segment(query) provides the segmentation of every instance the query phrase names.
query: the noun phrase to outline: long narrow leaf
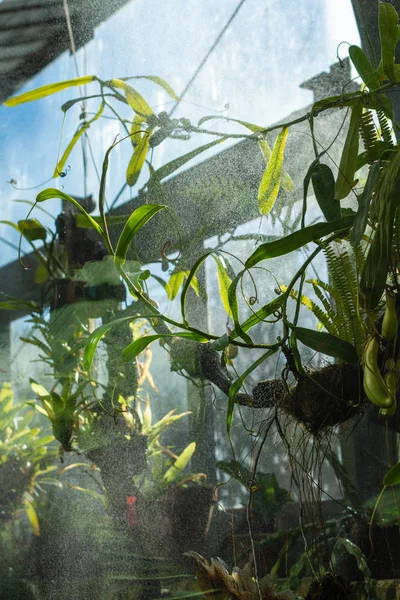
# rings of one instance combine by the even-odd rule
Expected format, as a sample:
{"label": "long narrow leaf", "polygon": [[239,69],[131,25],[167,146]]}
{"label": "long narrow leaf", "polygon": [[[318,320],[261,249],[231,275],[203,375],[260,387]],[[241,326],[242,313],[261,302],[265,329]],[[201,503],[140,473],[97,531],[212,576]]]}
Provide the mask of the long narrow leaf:
{"label": "long narrow leaf", "polygon": [[84,216],[86,219],[99,234],[104,238],[104,233],[102,228],[84,209],[76,200],[67,194],[55,188],[47,188],[38,194],[36,198],[36,202],[43,202],[52,199],[56,198],[67,201],[74,205]]}
{"label": "long narrow leaf", "polygon": [[178,96],[170,85],[163,78],[156,76],[134,76],[133,79],[146,79],[151,81],[155,83],[164,89],[171,98],[176,101],[180,101]]}
{"label": "long narrow leaf", "polygon": [[380,162],[378,161],[371,166],[364,189],[360,198],[357,213],[354,220],[354,223],[350,239],[352,245],[356,246],[360,243],[366,227],[370,204],[373,192],[378,179],[380,168]]}
{"label": "long narrow leaf", "polygon": [[178,294],[185,280],[185,271],[179,271],[173,273],[165,287],[169,300],[174,300]]}
{"label": "long narrow leaf", "polygon": [[378,7],[378,15],[379,31],[381,44],[382,64],[385,75],[392,81],[396,81],[394,63],[395,46],[397,42],[398,22],[398,15],[393,5],[388,2],[379,2]]}
{"label": "long narrow leaf", "polygon": [[356,105],[351,112],[350,123],[342,153],[338,174],[335,187],[335,199],[340,200],[348,196],[353,186],[357,163],[359,140],[359,119],[362,113],[362,105]]}
{"label": "long narrow leaf", "polygon": [[183,322],[187,325],[186,316],[185,318],[186,310],[186,299],[188,291],[192,281],[201,265],[213,251],[208,251],[198,259],[191,269],[184,286],[182,290],[181,299],[181,311]]}
{"label": "long narrow leaf", "polygon": [[[287,172],[282,169],[281,182],[282,188],[291,193],[295,187],[294,183],[292,179]],[[266,163],[268,163],[270,159],[272,152],[266,140],[263,139],[258,142],[258,144],[261,152],[264,158]]]}
{"label": "long narrow leaf", "polygon": [[73,79],[53,84],[48,84],[10,99],[5,102],[5,106],[12,107],[24,103],[34,101],[47,96],[61,91],[70,87],[84,85],[98,79],[94,76],[84,76]]}
{"label": "long narrow leaf", "polygon": [[99,118],[103,112],[105,104],[104,101],[101,104],[99,109],[95,115],[92,119],[86,122],[78,129],[70,142],[64,152],[53,173],[53,178],[57,178],[62,172],[69,156],[74,147],[81,137],[90,127],[92,123],[99,119]]}
{"label": "long narrow leaf", "polygon": [[114,327],[118,325],[127,321],[131,321],[137,318],[146,318],[143,316],[131,316],[127,317],[123,317],[109,322],[97,328],[89,337],[85,346],[84,353],[84,366],[87,371],[90,369],[94,356],[98,344],[105,334]]}
{"label": "long narrow leaf", "polygon": [[277,138],[274,145],[271,156],[261,181],[258,193],[259,212],[264,215],[269,213],[273,207],[279,192],[281,181],[283,157],[288,132],[288,128],[284,128]]}
{"label": "long narrow leaf", "polygon": [[231,314],[231,310],[228,295],[228,291],[232,281],[228,274],[227,270],[224,266],[220,257],[214,256],[214,259],[217,265],[217,272],[219,288],[220,295],[223,306],[226,313],[230,316]]}
{"label": "long narrow leaf", "polygon": [[228,300],[232,317],[234,324],[234,333],[243,339],[245,343],[252,345],[254,344],[250,336],[248,336],[242,328],[239,321],[239,307],[237,297],[237,287],[243,276],[245,269],[236,276],[230,285],[228,291]]}
{"label": "long narrow leaf", "polygon": [[32,503],[26,498],[25,497],[24,502],[25,512],[27,516],[35,536],[40,536],[40,529],[38,517],[35,509]]}
{"label": "long narrow leaf", "polygon": [[[286,301],[286,294],[283,294],[269,303],[265,305],[257,311],[244,322],[241,326],[242,331],[246,332],[253,327],[257,325],[270,316],[276,312],[281,312],[282,306]],[[239,332],[235,329],[230,336],[232,340],[239,336]],[[241,334],[240,337],[244,337]]]}
{"label": "long narrow leaf", "polygon": [[165,206],[153,204],[147,204],[136,208],[129,218],[119,238],[115,252],[116,257],[123,262],[126,260],[126,256],[129,245],[136,234],[156,213],[165,208]]}
{"label": "long narrow leaf", "polygon": [[357,363],[359,359],[354,346],[347,342],[337,337],[325,332],[322,332],[300,327],[293,327],[292,330],[297,338],[300,342],[314,350],[350,363]]}
{"label": "long narrow leaf", "polygon": [[118,88],[123,90],[125,94],[128,103],[135,113],[145,117],[148,117],[154,114],[153,110],[151,108],[144,98],[134,89],[125,82],[119,79],[114,79],[106,83],[113,87]]}
{"label": "long narrow leaf", "polygon": [[174,172],[188,162],[203,152],[225,141],[228,138],[220,138],[204,145],[190,152],[171,161],[160,168],[161,169],[156,170],[152,176],[155,180],[160,181]]}
{"label": "long narrow leaf", "polygon": [[284,255],[334,232],[342,232],[352,226],[354,219],[354,215],[350,215],[337,220],[324,223],[319,223],[305,228],[278,240],[262,244],[247,260],[245,264],[246,268],[254,267],[260,261]]}
{"label": "long narrow leaf", "polygon": [[376,90],[380,88],[380,84],[378,76],[375,70],[374,70],[365,53],[360,47],[352,44],[349,48],[349,55],[354,65],[361,78],[367,87],[372,91]]}
{"label": "long narrow leaf", "polygon": [[149,144],[150,134],[145,131],[137,144],[135,145],[133,153],[128,165],[126,174],[126,178],[127,184],[131,187],[135,185],[138,179],[147,155]]}
{"label": "long narrow leaf", "polygon": [[193,332],[179,332],[172,334],[158,334],[142,337],[136,340],[125,348],[122,353],[122,358],[124,362],[130,362],[136,358],[144,349],[154,341],[163,338],[172,338],[176,337],[183,338],[202,343],[210,342],[208,338],[200,334]]}
{"label": "long narrow leaf", "polygon": [[332,171],[328,165],[324,164],[316,164],[313,169],[311,177],[314,193],[320,208],[324,215],[327,221],[334,221],[340,218],[341,214],[340,202],[335,199],[335,181]]}
{"label": "long narrow leaf", "polygon": [[384,485],[387,486],[391,486],[400,484],[400,460],[398,463],[391,468],[385,476],[384,479]]}

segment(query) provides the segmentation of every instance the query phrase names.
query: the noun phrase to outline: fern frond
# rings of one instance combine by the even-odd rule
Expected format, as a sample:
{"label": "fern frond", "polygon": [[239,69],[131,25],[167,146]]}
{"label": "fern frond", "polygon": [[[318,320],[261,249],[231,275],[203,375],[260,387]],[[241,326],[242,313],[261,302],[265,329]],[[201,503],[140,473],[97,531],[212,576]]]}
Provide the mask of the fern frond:
{"label": "fern frond", "polygon": [[327,261],[328,270],[330,281],[332,303],[336,314],[332,320],[337,326],[339,337],[355,345],[357,353],[361,353],[362,344],[364,339],[364,326],[359,312],[358,287],[358,279],[357,274],[363,261],[361,248],[351,257],[347,249],[343,246],[339,247],[335,244],[331,244],[324,249],[324,253]]}
{"label": "fern frond", "polygon": [[[305,295],[301,295],[300,300],[301,304],[309,309],[314,315],[322,324],[329,333],[335,334],[335,330],[334,326],[330,320],[329,315],[322,310],[315,302]],[[297,300],[298,298],[298,292],[292,289],[289,294],[292,299]],[[280,288],[282,292],[285,292],[288,287],[281,285]]]}
{"label": "fern frond", "polygon": [[364,109],[359,120],[359,128],[368,160],[368,163],[371,164],[378,160],[381,154],[381,144],[373,118],[373,114],[371,110],[366,110]]}
{"label": "fern frond", "polygon": [[376,111],[380,127],[380,134],[385,146],[385,149],[394,149],[394,145],[392,135],[392,131],[387,118],[381,110]]}

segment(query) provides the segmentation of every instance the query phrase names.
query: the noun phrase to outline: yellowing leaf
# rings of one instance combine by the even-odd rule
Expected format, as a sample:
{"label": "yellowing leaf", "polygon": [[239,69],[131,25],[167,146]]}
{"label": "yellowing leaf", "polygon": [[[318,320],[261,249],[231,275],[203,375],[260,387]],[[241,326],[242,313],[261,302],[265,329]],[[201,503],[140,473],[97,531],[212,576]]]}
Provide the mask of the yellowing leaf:
{"label": "yellowing leaf", "polygon": [[184,282],[185,278],[185,274],[183,271],[179,271],[172,274],[166,286],[166,289],[169,300],[174,300],[178,294]]}
{"label": "yellowing leaf", "polygon": [[[285,191],[290,192],[294,191],[295,187],[294,183],[291,177],[286,171],[282,170],[282,186]],[[267,141],[268,140],[263,139],[258,142],[261,152],[267,164],[269,162],[272,152]]]}
{"label": "yellowing leaf", "polygon": [[101,115],[103,111],[104,107],[104,102],[102,102],[98,111],[92,119],[85,123],[77,130],[72,139],[65,150],[60,160],[56,166],[55,170],[53,174],[53,178],[59,177],[62,172],[66,162],[73,148],[82,135],[84,134],[94,121],[96,121]]}
{"label": "yellowing leaf", "polygon": [[40,529],[37,514],[33,505],[26,497],[24,500],[25,511],[30,523],[34,533],[36,536],[40,536]]}
{"label": "yellowing leaf", "polygon": [[220,295],[224,309],[229,316],[232,312],[229,302],[228,291],[232,281],[228,274],[227,270],[222,261],[219,257],[212,257],[215,259],[217,266],[217,271],[219,287]]}
{"label": "yellowing leaf", "polygon": [[143,123],[147,122],[146,121],[141,115],[135,114],[130,131],[131,140],[133,147],[136,147],[138,143],[138,140],[140,140],[140,136],[137,134],[142,131]]}
{"label": "yellowing leaf", "polygon": [[147,117],[155,114],[144,98],[135,90],[125,82],[119,79],[114,79],[109,82],[111,87],[115,87],[123,90],[125,94],[128,103],[134,111],[140,115]]}
{"label": "yellowing leaf", "polygon": [[83,77],[79,77],[74,79],[52,84],[48,84],[10,99],[5,102],[5,106],[12,107],[24,103],[34,101],[61,91],[70,87],[84,85],[89,83],[97,79],[95,76],[85,76]]}
{"label": "yellowing leaf", "polygon": [[275,141],[274,147],[269,160],[260,184],[258,195],[259,210],[261,214],[268,214],[272,209],[278,195],[281,183],[282,169],[282,165],[285,145],[288,133],[288,128],[284,128]]}
{"label": "yellowing leaf", "polygon": [[173,100],[178,101],[179,101],[179,98],[173,89],[165,80],[160,77],[156,76],[136,76],[133,78],[138,79],[147,79],[155,83],[163,88]]}
{"label": "yellowing leaf", "polygon": [[126,177],[127,184],[132,187],[137,181],[146,158],[149,145],[150,134],[144,133],[139,142],[135,146],[134,151],[127,168]]}
{"label": "yellowing leaf", "polygon": [[165,483],[169,484],[173,482],[180,473],[188,464],[196,448],[196,444],[197,443],[193,442],[188,445],[178,457],[173,465],[168,469],[163,478]]}

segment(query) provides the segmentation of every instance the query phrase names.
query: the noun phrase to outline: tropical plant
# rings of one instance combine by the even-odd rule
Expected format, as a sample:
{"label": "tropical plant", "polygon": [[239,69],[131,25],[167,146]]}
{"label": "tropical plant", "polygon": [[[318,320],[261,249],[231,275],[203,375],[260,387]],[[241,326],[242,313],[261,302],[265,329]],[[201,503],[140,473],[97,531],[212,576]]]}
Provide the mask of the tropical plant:
{"label": "tropical plant", "polygon": [[[111,101],[131,107],[130,120],[121,119],[113,105],[112,109],[128,135],[112,144],[104,157],[99,193],[99,216],[91,216],[75,198],[53,187],[42,191],[36,197],[35,207],[54,197],[70,203],[76,209],[75,226],[94,230],[100,237],[118,280],[125,284],[134,307],[123,317],[108,319],[86,338],[82,364],[88,382],[97,344],[124,323],[146,319],[153,331],[135,335],[122,349],[122,362],[131,363],[153,342],[158,340],[168,348],[173,367],[192,378],[210,379],[228,395],[226,425],[229,438],[236,404],[277,408],[273,417],[284,444],[290,445],[278,419],[280,411],[290,415],[316,437],[364,410],[368,400],[377,407],[380,418],[390,422],[396,413],[400,377],[398,333],[399,291],[399,222],[400,152],[393,135],[399,131],[388,92],[399,89],[400,65],[395,62],[395,50],[399,40],[399,18],[391,2],[379,2],[379,24],[382,60],[375,69],[362,49],[351,44],[348,54],[363,84],[359,90],[316,101],[306,115],[268,128],[228,118],[248,130],[242,137],[260,146],[267,162],[258,190],[259,214],[270,215],[282,186],[292,187],[283,165],[285,145],[292,125],[308,121],[315,156],[303,178],[303,204],[296,231],[259,245],[245,261],[239,273],[232,271],[221,249],[209,250],[196,259],[191,269],[177,265],[166,288],[171,299],[180,292],[181,318],[172,318],[161,312],[150,297],[145,283],[152,273],[139,267],[130,273],[128,249],[137,234],[158,213],[167,214],[162,182],[192,159],[232,137],[203,128],[213,117],[205,117],[195,126],[187,118],[173,119],[165,113],[156,115],[144,98],[124,78],[103,81],[93,75],[46,86],[7,101],[8,106],[36,100],[70,87],[99,83],[99,107],[92,121],[85,117],[62,157],[58,158],[54,178],[59,177],[76,142],[100,117]],[[189,288],[195,285],[197,273],[209,256],[215,257],[221,297],[232,327],[213,334],[189,323],[187,304]],[[109,161],[114,147],[128,138],[134,147],[127,163],[126,184],[135,186],[147,163],[150,175],[140,191],[146,200],[129,215],[106,215],[105,194]],[[278,296],[256,309],[257,290],[249,297],[245,296],[247,316],[243,316],[240,293],[244,288],[244,282],[260,264],[301,249],[307,250],[307,257],[289,282],[278,282]],[[328,147],[319,151],[313,124],[324,112],[345,108],[350,119],[336,178],[325,160],[330,156]],[[213,135],[217,138],[154,170],[147,155],[167,138],[187,139],[194,134]],[[55,424],[59,414],[65,431],[57,435],[66,450],[70,450],[73,428],[67,402],[75,400],[71,387],[64,396],[52,390],[42,395],[43,408]],[[240,391],[252,371],[280,353],[286,361],[281,380],[259,382],[250,393]],[[221,361],[221,353],[232,347],[263,352],[233,383],[232,374]],[[178,457],[173,470],[162,471],[156,463],[168,454],[159,441],[156,430],[148,429],[149,438],[154,433],[153,464],[164,480],[176,474]],[[301,344],[332,361],[323,368],[312,372],[304,362]],[[307,275],[317,258],[325,254],[330,276],[328,283]],[[311,309],[323,326],[318,330],[299,326],[302,304]],[[310,184],[323,218],[314,224],[306,225]],[[227,597],[261,592],[257,580],[251,589],[228,586]],[[399,464],[386,475],[384,487],[399,483]],[[269,322],[282,327],[279,336],[268,342]],[[178,99],[168,84],[159,78],[152,77],[174,100]],[[259,325],[264,343],[256,343],[251,330]],[[70,100],[62,106],[64,113],[87,96]],[[19,227],[25,238],[31,224],[30,215]],[[312,288],[315,300],[302,295],[306,281]],[[221,570],[220,577],[224,586],[236,578]],[[268,134],[279,131],[271,151],[267,141]],[[200,557],[199,563],[204,571],[214,568]],[[113,225],[123,225],[122,231],[112,236]],[[164,267],[169,260],[163,247],[161,261]],[[366,172],[365,185],[358,187],[363,177],[362,167]],[[33,222],[33,231],[42,231],[40,224]],[[133,427],[141,426],[133,413]],[[344,200],[354,208],[341,206]],[[289,305],[295,299],[294,311]]]}
{"label": "tropical plant", "polygon": [[21,403],[16,403],[11,385],[6,383],[0,389],[0,478],[1,482],[0,501],[0,520],[7,521],[14,515],[25,514],[31,525],[36,536],[40,534],[39,520],[37,514],[38,503],[46,486],[58,482],[51,474],[59,467],[53,464],[56,459],[56,447],[51,443],[55,440],[52,435],[43,435],[41,428],[35,425],[35,411],[29,409]]}

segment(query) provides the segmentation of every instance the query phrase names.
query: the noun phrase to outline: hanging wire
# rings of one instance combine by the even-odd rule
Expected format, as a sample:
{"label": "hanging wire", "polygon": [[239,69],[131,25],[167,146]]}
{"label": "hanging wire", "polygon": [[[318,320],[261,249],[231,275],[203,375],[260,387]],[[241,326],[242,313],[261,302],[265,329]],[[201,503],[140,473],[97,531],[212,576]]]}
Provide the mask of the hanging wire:
{"label": "hanging wire", "polygon": [[[81,77],[76,54],[76,48],[72,26],[68,4],[68,0],[63,0],[63,5],[64,11],[70,43],[70,47],[74,62],[76,74],[77,77]],[[87,140],[85,136],[81,136],[81,142],[84,177],[83,181],[84,193],[84,198],[87,198]],[[85,100],[82,100],[81,107],[81,115],[85,121],[86,117],[86,105]],[[85,52],[84,61],[84,70],[86,73],[86,54]],[[82,87],[79,87],[80,95],[84,95]]]}
{"label": "hanging wire", "polygon": [[186,94],[193,84],[195,80],[204,66],[206,62],[219,43],[228,28],[231,24],[246,0],[240,0],[234,11],[227,21],[225,25],[216,38],[214,42],[202,60],[194,73],[186,85],[184,89],[173,107],[168,115],[171,117]]}

